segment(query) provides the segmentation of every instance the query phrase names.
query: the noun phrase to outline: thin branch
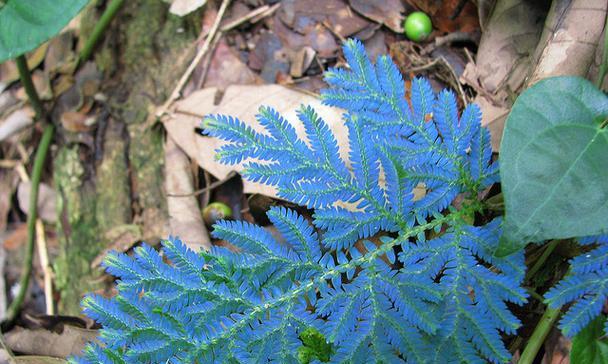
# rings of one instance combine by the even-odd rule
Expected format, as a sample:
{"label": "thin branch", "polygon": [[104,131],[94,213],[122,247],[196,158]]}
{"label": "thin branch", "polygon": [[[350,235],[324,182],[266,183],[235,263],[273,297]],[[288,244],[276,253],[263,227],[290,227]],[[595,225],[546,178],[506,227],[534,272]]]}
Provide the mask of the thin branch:
{"label": "thin branch", "polygon": [[228,181],[228,180],[236,175],[236,172],[232,171],[231,171],[221,180],[219,180],[203,188],[190,193],[182,194],[167,194],[168,197],[187,197],[196,196],[216,188]]}
{"label": "thin branch", "polygon": [[182,76],[168,99],[156,112],[156,117],[161,118],[166,113],[169,108],[181,95],[181,91],[186,84],[195,68],[207,52],[215,36],[219,29],[219,26],[226,10],[231,0],[223,0],[215,20],[207,36],[203,45],[194,58],[187,69]]}

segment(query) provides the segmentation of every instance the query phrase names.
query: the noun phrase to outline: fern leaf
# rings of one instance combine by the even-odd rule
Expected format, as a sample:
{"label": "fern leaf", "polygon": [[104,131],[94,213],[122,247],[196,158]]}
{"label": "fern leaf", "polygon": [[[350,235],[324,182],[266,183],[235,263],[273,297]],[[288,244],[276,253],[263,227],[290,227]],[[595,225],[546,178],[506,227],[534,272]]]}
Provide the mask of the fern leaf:
{"label": "fern leaf", "polygon": [[[230,242],[235,249],[215,247],[209,252],[192,253],[175,237],[162,243],[167,262],[153,248],[137,247],[134,257],[111,253],[104,263],[108,271],[120,278],[117,297],[111,300],[91,295],[82,302],[87,313],[104,325],[99,343],[89,346],[80,362],[114,362],[114,355],[129,363],[169,362],[228,363],[298,363],[305,333],[314,328],[331,344],[331,363],[448,363],[507,362],[511,356],[501,341],[501,334],[514,334],[520,324],[505,303],[523,304],[527,297],[520,285],[524,276],[523,252],[506,258],[493,257],[500,234],[500,218],[480,227],[468,225],[464,218],[479,210],[475,202],[458,210],[450,205],[462,193],[474,200],[478,192],[498,179],[487,130],[481,127],[479,109],[469,105],[459,117],[453,92],[435,94],[426,79],[412,79],[411,102],[406,101],[402,76],[387,56],[372,64],[359,41],[348,40],[343,50],[351,69],[331,69],[325,77],[331,88],[323,93],[325,103],[343,108],[349,140],[349,157],[344,159],[329,126],[309,107],[302,107],[297,114],[306,134],[300,139],[293,126],[274,110],[261,107],[257,119],[264,131],[258,132],[233,117],[209,115],[202,124],[209,134],[229,142],[218,151],[217,157],[227,164],[246,162],[246,178],[276,186],[281,197],[315,210],[313,226],[293,211],[279,206],[268,211],[268,217],[283,238],[279,240],[265,228],[241,221],[224,221],[214,225],[214,237]],[[598,258],[583,266],[584,275],[606,267]],[[374,243],[365,239],[382,234]],[[577,299],[579,291],[566,297]]]}
{"label": "fern leaf", "polygon": [[[571,260],[571,273],[545,294],[545,300],[550,307],[556,308],[569,303],[573,303],[560,321],[560,327],[565,335],[573,337],[589,324],[595,318],[600,315],[605,302],[608,297],[608,235],[581,239],[581,244],[588,245],[593,243],[597,245],[594,249]],[[608,334],[608,326],[605,333]]]}

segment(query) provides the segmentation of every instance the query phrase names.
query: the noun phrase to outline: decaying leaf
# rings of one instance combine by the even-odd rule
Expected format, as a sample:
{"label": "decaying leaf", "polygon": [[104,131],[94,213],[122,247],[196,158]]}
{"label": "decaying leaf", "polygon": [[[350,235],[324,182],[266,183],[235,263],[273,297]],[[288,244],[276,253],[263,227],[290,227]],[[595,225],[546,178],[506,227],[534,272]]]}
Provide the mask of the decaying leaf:
{"label": "decaying leaf", "polygon": [[2,141],[32,124],[33,123],[34,111],[28,106],[27,106],[13,112],[3,119],[0,119],[0,141]]}
{"label": "decaying leaf", "polygon": [[[214,100],[218,90],[214,88],[206,88],[192,94],[175,105],[172,115],[164,124],[169,134],[191,159],[195,160],[199,165],[219,179],[226,177],[230,171],[242,172],[242,165],[228,166],[219,163],[214,159],[215,151],[222,143],[216,139],[198,134],[195,129],[201,127],[201,119],[208,114],[229,114],[238,118],[258,131],[260,127],[254,119],[260,106],[266,105],[274,108],[291,122],[300,136],[304,134],[303,125],[297,120],[296,111],[303,104],[311,105],[325,121],[329,124],[337,139],[342,157],[346,160],[348,155],[347,130],[342,122],[341,110],[325,106],[315,97],[278,85],[264,85],[262,86],[231,86],[227,88],[219,104],[215,105]],[[244,193],[258,193],[270,196],[276,197],[276,190],[269,186],[244,180]]]}
{"label": "decaying leaf", "polygon": [[[40,183],[39,187],[38,196],[37,210],[39,218],[46,222],[52,223],[56,221],[56,199],[57,201],[56,191],[48,185],[44,183]],[[31,182],[21,182],[18,187],[17,196],[21,210],[27,214],[29,209],[31,186]]]}
{"label": "decaying leaf", "polygon": [[87,342],[96,340],[98,334],[98,330],[93,330],[81,328],[69,325],[64,325],[62,333],[59,333],[40,328],[31,330],[18,327],[5,334],[6,344],[14,351],[31,355],[43,355],[60,358],[65,358],[71,355],[75,355],[80,354]]}
{"label": "decaying leaf", "polygon": [[533,63],[535,67],[531,70],[527,84],[531,85],[544,78],[552,76],[569,75],[585,76],[593,62],[598,44],[604,39],[600,37],[605,24],[608,7],[608,1],[575,0],[573,1],[554,1],[545,22],[544,31],[536,49]]}
{"label": "decaying leaf", "polygon": [[203,249],[207,250],[211,248],[211,242],[207,231],[202,219],[199,206],[195,195],[193,195],[194,189],[192,178],[192,172],[188,158],[169,135],[165,145],[165,186],[167,194],[167,204],[169,216],[170,231],[170,235],[178,236],[192,249],[196,251]]}

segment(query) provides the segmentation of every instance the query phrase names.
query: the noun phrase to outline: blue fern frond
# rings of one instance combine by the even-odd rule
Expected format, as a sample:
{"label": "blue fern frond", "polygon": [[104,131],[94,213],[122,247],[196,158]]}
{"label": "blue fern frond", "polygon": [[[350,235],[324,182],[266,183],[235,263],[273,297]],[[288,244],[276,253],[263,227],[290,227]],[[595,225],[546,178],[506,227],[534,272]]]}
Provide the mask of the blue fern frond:
{"label": "blue fern frond", "polygon": [[[427,80],[415,78],[408,93],[404,89],[402,76],[388,57],[380,57],[373,65],[359,41],[347,40],[343,51],[351,69],[331,69],[325,76],[331,88],[321,94],[325,103],[345,110],[343,121],[348,131],[348,157],[343,159],[337,139],[326,122],[312,108],[304,106],[297,113],[305,134],[299,137],[295,128],[272,108],[262,107],[257,116],[261,132],[232,117],[217,115],[206,117],[203,124],[208,134],[228,142],[216,154],[224,164],[245,163],[247,179],[276,186],[281,197],[315,210],[312,224],[292,210],[273,206],[266,214],[277,232],[243,221],[221,221],[214,226],[213,237],[229,242],[229,247],[213,247],[210,252],[192,253],[176,237],[163,241],[163,254],[147,246],[136,247],[134,256],[112,253],[104,261],[108,272],[118,277],[118,296],[110,300],[92,294],[83,301],[85,312],[104,326],[99,343],[89,345],[79,362],[138,363],[297,363],[304,331],[318,330],[331,346],[331,363],[506,363],[511,358],[500,336],[514,334],[520,324],[506,305],[525,303],[523,252],[503,258],[493,256],[500,234],[500,218],[481,226],[470,226],[470,217],[481,209],[477,193],[498,180],[496,165],[492,160],[489,132],[480,126],[480,109],[469,104],[459,116],[455,94],[446,90],[436,95]],[[457,209],[453,202],[458,196],[467,201]]]}
{"label": "blue fern frond", "polygon": [[[604,304],[608,298],[608,235],[593,237],[588,237],[579,240],[582,245],[589,245],[593,244],[598,245],[590,251],[572,259],[570,273],[554,287],[545,294],[546,301],[550,307],[555,308],[572,303],[560,322],[560,327],[564,334],[570,337],[574,336],[584,328],[594,319],[601,314]],[[608,326],[606,332],[608,336]]]}
{"label": "blue fern frond", "polygon": [[[416,219],[424,219],[447,208],[458,194],[467,192],[473,194],[497,181],[497,163],[492,163],[489,133],[480,126],[481,115],[477,106],[468,106],[459,118],[454,94],[445,90],[436,96],[427,80],[420,78],[413,79],[411,90],[411,106],[406,102],[402,76],[388,57],[379,57],[375,66],[371,63],[359,41],[348,40],[343,49],[351,70],[333,69],[326,73],[326,81],[333,87],[321,93],[325,104],[346,109],[344,121],[349,134],[349,165],[340,157],[338,145],[327,124],[309,107],[302,107],[298,114],[307,134],[304,140],[298,137],[293,127],[274,110],[262,106],[256,119],[266,132],[255,132],[240,121],[219,114],[206,117],[204,124],[209,134],[230,143],[217,150],[221,162],[232,163],[248,160],[244,175],[251,180],[276,186],[281,197],[316,210],[315,218],[335,239],[327,239],[328,248],[350,247],[357,239],[366,238],[381,230],[394,232],[410,228]],[[341,208],[338,202],[354,205],[359,217],[354,224],[343,224],[353,209]],[[417,201],[412,192],[417,186],[425,192]],[[339,224],[341,231],[334,231],[331,227],[339,216],[344,217]]]}

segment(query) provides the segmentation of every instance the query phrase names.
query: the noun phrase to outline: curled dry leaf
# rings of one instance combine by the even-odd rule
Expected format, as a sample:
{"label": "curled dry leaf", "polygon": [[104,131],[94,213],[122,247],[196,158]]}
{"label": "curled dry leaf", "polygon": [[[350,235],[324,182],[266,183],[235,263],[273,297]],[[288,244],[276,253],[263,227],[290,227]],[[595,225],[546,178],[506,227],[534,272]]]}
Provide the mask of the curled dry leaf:
{"label": "curled dry leaf", "polygon": [[211,247],[211,242],[202,218],[200,209],[195,195],[193,195],[194,189],[192,178],[192,172],[189,160],[180,147],[177,146],[171,136],[168,136],[165,145],[165,187],[167,194],[167,204],[169,216],[170,232],[171,235],[178,236],[192,249],[196,251],[203,249],[208,251]]}
{"label": "curled dry leaf", "polygon": [[8,138],[14,134],[29,126],[33,124],[34,111],[28,106],[17,110],[11,113],[6,117],[4,119],[0,119],[0,142]]}
{"label": "curled dry leaf", "polygon": [[[55,189],[44,183],[40,183],[39,187],[38,196],[37,210],[39,218],[46,222],[52,223],[56,221],[56,205],[57,195]],[[20,209],[27,214],[29,210],[31,187],[31,182],[20,182],[17,191],[17,195]]]}
{"label": "curled dry leaf", "polygon": [[[304,131],[303,125],[298,121],[296,114],[297,109],[303,104],[310,104],[323,119],[327,122],[334,133],[340,147],[341,156],[346,160],[348,155],[347,130],[342,122],[342,110],[325,106],[315,97],[278,85],[264,85],[262,86],[231,86],[227,88],[219,104],[214,105],[217,89],[213,88],[208,88],[197,91],[176,104],[171,117],[166,120],[164,124],[169,134],[191,159],[195,161],[203,168],[219,179],[225,178],[230,171],[242,172],[243,165],[228,166],[220,163],[214,159],[215,151],[223,143],[216,139],[198,134],[194,130],[200,127],[202,118],[209,114],[229,114],[238,118],[256,130],[261,128],[254,118],[260,106],[269,106],[274,108],[291,122],[299,135],[303,137]],[[276,197],[276,191],[273,187],[244,180],[244,193],[259,193],[269,196]]]}
{"label": "curled dry leaf", "polygon": [[586,76],[594,59],[605,23],[608,9],[608,2],[604,1],[584,0],[576,0],[572,1],[554,1],[545,23],[544,31],[536,49],[533,64],[536,66],[532,69],[527,84],[531,85],[544,78],[552,76],[573,75]]}

